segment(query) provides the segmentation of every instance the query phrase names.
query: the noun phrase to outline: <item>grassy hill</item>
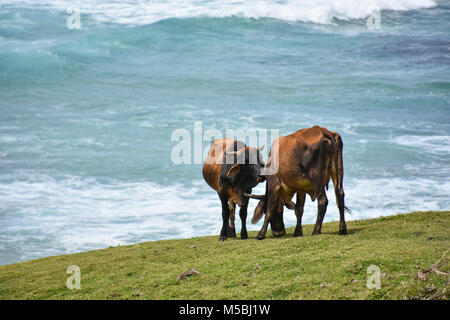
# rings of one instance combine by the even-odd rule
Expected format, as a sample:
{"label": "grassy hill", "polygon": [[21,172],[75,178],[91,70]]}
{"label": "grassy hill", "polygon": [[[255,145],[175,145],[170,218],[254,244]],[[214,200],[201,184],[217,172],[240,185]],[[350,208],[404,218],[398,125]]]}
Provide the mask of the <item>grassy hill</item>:
{"label": "grassy hill", "polygon": [[[348,236],[337,235],[338,222],[324,223],[321,236],[310,236],[313,225],[304,226],[304,237],[292,238],[293,228],[287,229],[287,235],[281,238],[268,238],[262,241],[233,239],[220,243],[217,236],[148,242],[81,253],[44,258],[0,267],[0,299],[448,299],[450,241],[450,212],[415,212],[375,219],[348,222]],[[71,265],[78,265],[81,271],[81,290],[66,288],[67,269]],[[377,265],[381,271],[381,288],[369,290],[366,284],[368,276],[367,269],[370,265]],[[199,273],[178,279],[180,273],[195,268]],[[250,232],[248,237],[255,238],[256,232]]]}

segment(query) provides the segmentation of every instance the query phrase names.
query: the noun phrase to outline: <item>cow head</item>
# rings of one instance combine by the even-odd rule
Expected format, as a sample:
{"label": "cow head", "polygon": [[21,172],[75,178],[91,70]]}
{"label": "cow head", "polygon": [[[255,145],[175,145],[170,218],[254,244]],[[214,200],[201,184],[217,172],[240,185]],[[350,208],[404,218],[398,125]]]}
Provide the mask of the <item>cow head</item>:
{"label": "cow head", "polygon": [[274,213],[270,222],[271,228],[272,233],[274,237],[279,237],[285,235],[286,231],[285,232],[285,227],[283,219],[283,210],[275,212]]}
{"label": "cow head", "polygon": [[[283,218],[283,212],[282,208],[283,204],[279,203],[277,210],[273,212],[271,220],[269,221],[270,223],[273,236],[278,237],[282,236],[286,233]],[[266,213],[267,209],[267,199],[265,195],[258,195],[246,194],[247,197],[256,199],[260,199],[254,211],[254,214],[251,221],[252,224],[256,224]],[[290,202],[289,207],[290,208],[291,203]]]}
{"label": "cow head", "polygon": [[[290,200],[285,202],[278,197],[277,203],[272,203],[271,216],[269,222],[270,223],[273,236],[277,237],[281,236],[285,234],[285,227],[283,219],[283,206],[284,206],[291,210],[295,209],[295,203]],[[247,197],[260,200],[255,208],[251,223],[255,224],[267,213],[268,207],[268,198],[269,190],[274,190],[277,179],[272,176],[268,176],[266,187],[266,193],[262,195],[249,194],[245,194]]]}
{"label": "cow head", "polygon": [[263,150],[264,146],[259,148],[246,147],[234,152],[226,152],[226,160],[228,164],[232,164],[229,168],[226,174],[231,181],[233,188],[238,194],[240,204],[244,203],[245,199],[244,193],[249,191],[259,183],[265,181],[265,177],[260,174],[265,165],[260,151]]}

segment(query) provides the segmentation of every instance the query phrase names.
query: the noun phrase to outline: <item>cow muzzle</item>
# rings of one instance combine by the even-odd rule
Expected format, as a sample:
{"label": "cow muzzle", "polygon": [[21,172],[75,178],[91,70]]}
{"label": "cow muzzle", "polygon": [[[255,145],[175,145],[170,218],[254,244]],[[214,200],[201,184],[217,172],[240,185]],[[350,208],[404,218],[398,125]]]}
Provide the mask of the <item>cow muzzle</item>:
{"label": "cow muzzle", "polygon": [[280,237],[286,234],[286,232],[284,229],[279,231],[272,230],[272,233],[274,237]]}

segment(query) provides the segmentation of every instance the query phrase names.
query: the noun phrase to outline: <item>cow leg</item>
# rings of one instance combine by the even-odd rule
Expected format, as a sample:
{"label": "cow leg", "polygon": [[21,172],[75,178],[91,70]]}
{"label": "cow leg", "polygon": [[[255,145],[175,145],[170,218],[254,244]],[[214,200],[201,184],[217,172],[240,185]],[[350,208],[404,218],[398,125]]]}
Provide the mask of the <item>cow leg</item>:
{"label": "cow leg", "polygon": [[272,235],[275,237],[280,237],[286,234],[285,227],[283,219],[284,206],[280,204],[279,204],[277,212],[277,215],[272,218],[271,223]]}
{"label": "cow leg", "polygon": [[256,238],[258,240],[263,240],[266,236],[266,234],[269,222],[270,222],[270,218],[272,215],[271,211],[267,210],[267,213],[266,213],[263,225]]}
{"label": "cow leg", "polygon": [[256,238],[257,240],[261,240],[265,238],[269,224],[275,212],[276,214],[278,209],[277,203],[278,197],[277,199],[273,199],[273,197],[269,197],[267,207],[267,209],[263,225]]}
{"label": "cow leg", "polygon": [[[247,197],[240,209],[239,213],[241,221],[241,240],[248,239],[248,236],[246,226],[247,211],[249,199]],[[248,192],[251,193],[251,192],[252,191]]]}
{"label": "cow leg", "polygon": [[314,227],[312,235],[321,234],[321,230],[322,224],[324,218],[328,203],[328,200],[325,191],[323,189],[318,198],[318,213],[316,223]]}
{"label": "cow leg", "polygon": [[231,238],[236,238],[235,221],[235,210],[236,206],[234,202],[230,199],[228,201],[230,211],[229,222],[229,227],[227,233],[228,237]]}
{"label": "cow leg", "polygon": [[342,188],[339,192],[336,187],[335,189],[336,201],[340,214],[339,234],[343,235],[347,234],[347,228],[344,215],[345,205],[344,200],[345,194]]}
{"label": "cow leg", "polygon": [[221,231],[219,241],[224,241],[227,239],[228,235],[229,226],[230,210],[228,200],[229,200],[227,195],[220,193],[219,192],[219,197],[221,201],[222,207],[222,216],[223,222]]}
{"label": "cow leg", "polygon": [[293,236],[296,237],[301,236],[303,235],[302,228],[302,217],[304,209],[304,206],[306,195],[305,193],[297,193],[297,196],[295,208],[295,214],[297,219],[297,223]]}

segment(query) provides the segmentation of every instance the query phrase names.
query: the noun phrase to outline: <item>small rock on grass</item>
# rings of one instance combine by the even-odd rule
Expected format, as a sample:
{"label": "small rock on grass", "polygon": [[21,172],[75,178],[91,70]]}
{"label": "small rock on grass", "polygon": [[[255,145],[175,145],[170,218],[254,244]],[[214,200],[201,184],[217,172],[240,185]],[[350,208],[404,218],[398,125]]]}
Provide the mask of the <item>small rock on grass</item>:
{"label": "small rock on grass", "polygon": [[419,270],[416,275],[417,275],[417,276],[420,280],[425,281],[428,279],[425,273],[426,272],[424,272],[421,270]]}
{"label": "small rock on grass", "polygon": [[190,269],[188,270],[187,270],[179,274],[177,279],[179,280],[183,280],[182,279],[192,275],[199,274],[201,273],[198,270],[194,269]]}

